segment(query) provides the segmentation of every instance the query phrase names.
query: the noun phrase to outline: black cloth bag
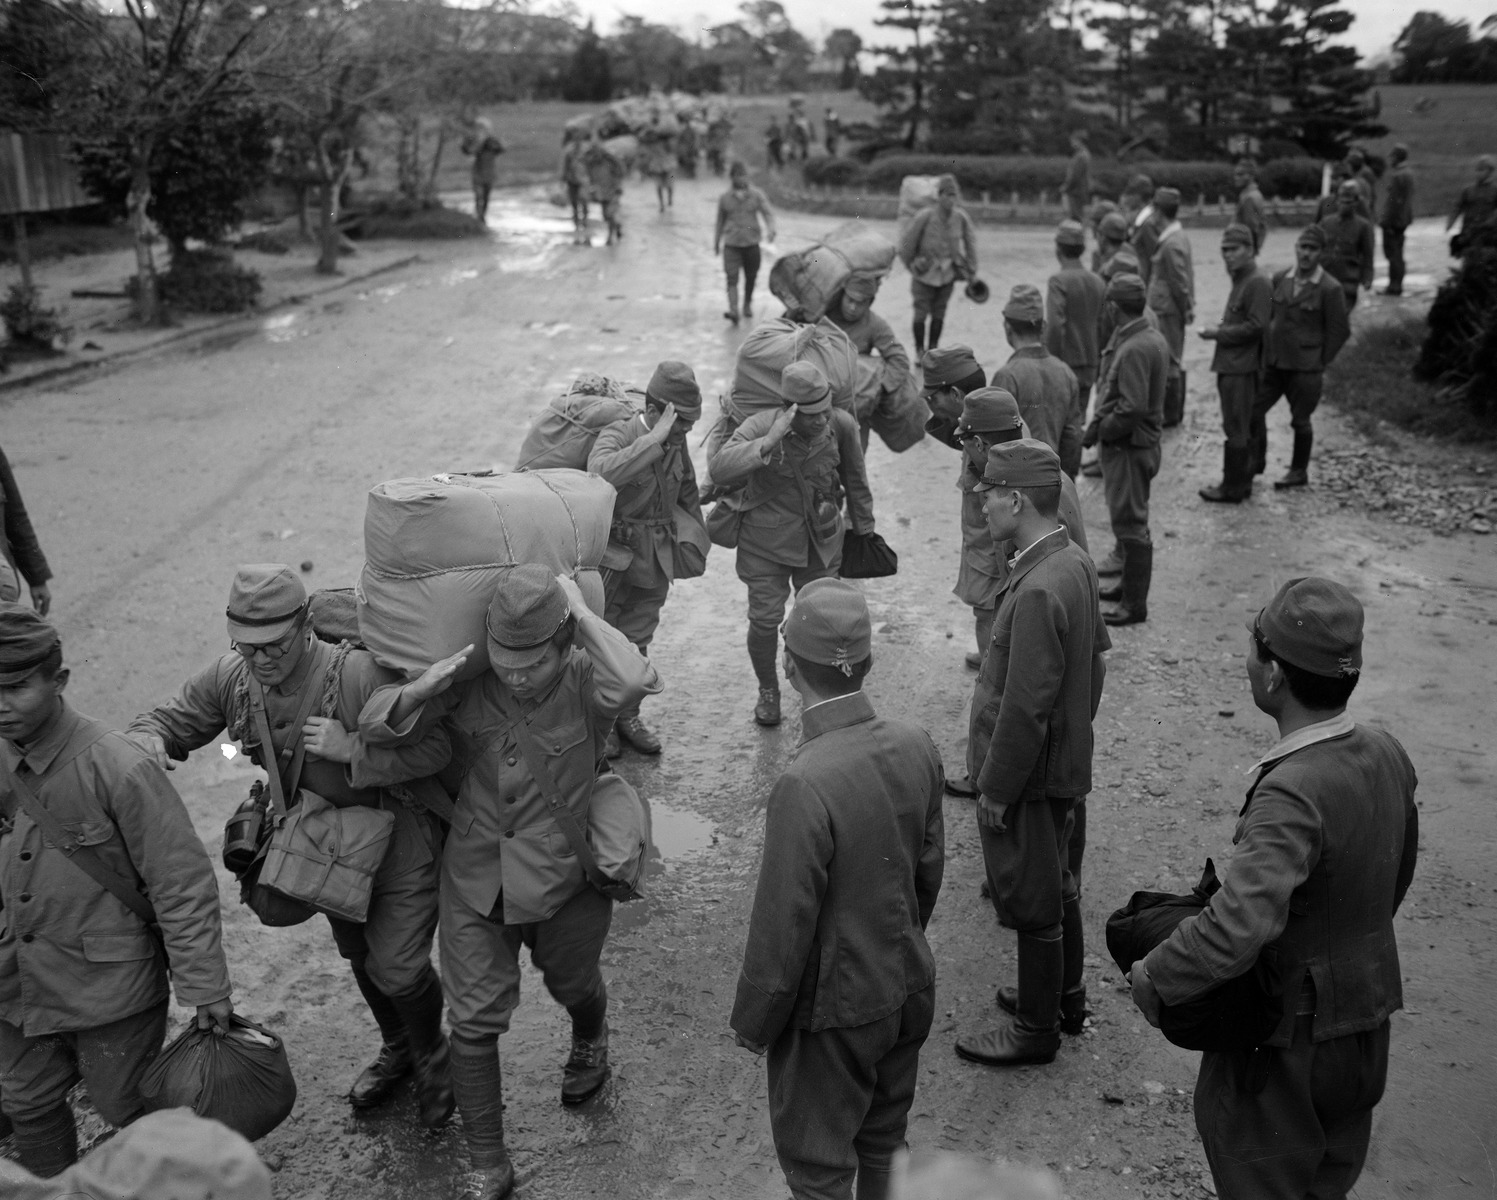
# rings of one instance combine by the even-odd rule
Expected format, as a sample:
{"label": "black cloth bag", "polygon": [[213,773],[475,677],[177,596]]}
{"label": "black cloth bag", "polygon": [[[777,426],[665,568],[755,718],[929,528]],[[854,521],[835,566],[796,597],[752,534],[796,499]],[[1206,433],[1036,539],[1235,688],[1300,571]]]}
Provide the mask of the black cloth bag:
{"label": "black cloth bag", "polygon": [[846,530],[843,540],[841,564],[839,572],[840,577],[848,579],[860,579],[893,576],[898,572],[898,555],[878,533],[860,534],[853,530]]}

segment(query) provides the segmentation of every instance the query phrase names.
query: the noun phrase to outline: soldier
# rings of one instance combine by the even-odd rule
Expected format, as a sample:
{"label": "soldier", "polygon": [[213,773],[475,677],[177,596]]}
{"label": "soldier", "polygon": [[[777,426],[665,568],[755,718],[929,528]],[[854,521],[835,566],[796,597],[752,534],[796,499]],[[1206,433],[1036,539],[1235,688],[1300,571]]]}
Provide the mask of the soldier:
{"label": "soldier", "polygon": [[196,1009],[197,1027],[228,1033],[233,1010],[229,977],[221,943],[220,906],[213,870],[184,805],[160,768],[132,741],[70,708],[63,696],[69,679],[58,631],[38,614],[13,603],[0,603],[0,893],[6,921],[0,931],[0,1102],[12,1123],[19,1162],[33,1174],[51,1178],[78,1159],[76,1126],[67,1093],[81,1079],[101,1116],[118,1127],[128,1124],[143,1112],[140,1078],[162,1047],[167,1024],[168,964],[179,1005]]}
{"label": "soldier", "polygon": [[873,311],[871,305],[879,289],[882,277],[860,272],[849,277],[838,298],[829,309],[827,317],[846,333],[860,356],[878,355],[880,362],[879,393],[873,406],[858,414],[860,442],[865,452],[868,444],[872,416],[878,400],[912,386],[910,357],[904,347],[899,343],[887,321]]}
{"label": "soldier", "polygon": [[963,413],[963,398],[971,392],[986,385],[986,375],[978,363],[971,348],[961,343],[926,351],[921,361],[922,397],[932,413],[925,426],[927,434],[946,444],[956,448],[955,428]]}
{"label": "soldier", "polygon": [[775,218],[763,190],[749,184],[746,164],[734,161],[730,170],[730,189],[719,198],[714,235],[713,252],[722,254],[727,283],[728,307],[723,316],[736,327],[739,322],[738,279],[741,268],[744,280],[742,313],[745,318],[753,318],[753,292],[761,260],[761,218],[763,222],[763,235],[771,245],[776,237]]}
{"label": "soldier", "polygon": [[1264,198],[1258,184],[1256,163],[1245,157],[1238,160],[1233,173],[1234,184],[1239,190],[1234,222],[1248,228],[1252,234],[1254,255],[1261,252],[1266,237],[1268,225]]}
{"label": "soldier", "polygon": [[[453,680],[473,646],[433,665],[412,683],[384,689],[363,709],[361,735],[373,745],[399,744],[440,719],[454,732],[458,744],[474,747],[461,779],[456,816],[442,856],[440,949],[452,1030],[452,1075],[472,1169],[465,1181],[464,1200],[499,1200],[513,1191],[514,1173],[503,1138],[503,1093],[498,1046],[519,1000],[521,946],[526,947],[550,994],[569,1014],[573,1037],[560,1088],[562,1104],[581,1105],[608,1079],[607,990],[598,964],[611,921],[613,899],[592,885],[549,808],[548,792],[585,824],[607,732],[619,715],[661,688],[654,669],[623,635],[589,610],[576,583],[530,563],[504,568],[485,621],[490,670],[456,687]],[[532,750],[548,779],[539,779],[530,766]]]}
{"label": "soldier", "polygon": [[[1083,405],[1079,377],[1068,364],[1045,345],[1053,341],[1038,289],[1028,284],[1015,285],[1002,312],[1006,338],[1014,351],[1006,363],[992,374],[990,384],[1014,395],[1031,436],[1053,447],[1061,458],[1063,469],[1073,480],[1080,466]],[[1083,270],[1079,273],[1097,288],[1097,311],[1092,313],[1089,325],[1077,302],[1057,298],[1054,276],[1051,281],[1051,303],[1072,321],[1066,337],[1082,344],[1089,336],[1095,348],[1097,318],[1105,283]]]}
{"label": "soldier", "polygon": [[[948,303],[957,279],[975,279],[978,269],[975,228],[969,215],[959,205],[959,188],[954,175],[940,176],[937,203],[918,211],[899,239],[899,257],[910,273],[913,308],[913,329],[916,355],[922,357],[928,345],[933,350],[938,347]],[[927,319],[929,323],[929,342],[926,333]]]}
{"label": "soldier", "polygon": [[1266,468],[1267,442],[1266,415],[1281,397],[1289,401],[1294,439],[1290,470],[1273,484],[1277,490],[1308,485],[1307,468],[1313,446],[1312,416],[1322,396],[1323,374],[1348,339],[1350,331],[1342,288],[1319,264],[1327,236],[1321,226],[1309,226],[1301,232],[1296,244],[1296,268],[1282,270],[1273,278],[1270,321],[1265,343],[1264,369],[1252,415],[1252,474],[1262,474]]}
{"label": "soldier", "polygon": [[1082,222],[1091,196],[1091,158],[1087,145],[1087,137],[1085,131],[1075,131],[1070,138],[1073,153],[1068,164],[1061,190],[1065,200],[1069,219],[1078,223]]}
{"label": "soldier", "polygon": [[1179,925],[1170,938],[1133,965],[1130,976],[1135,1004],[1157,1027],[1161,1005],[1187,1003],[1249,969],[1264,953],[1274,956],[1282,982],[1282,1017],[1262,1049],[1203,1053],[1195,1092],[1195,1119],[1220,1197],[1346,1196],[1352,1193],[1368,1151],[1373,1109],[1383,1094],[1389,1061],[1390,1014],[1403,1004],[1394,918],[1414,874],[1419,841],[1415,770],[1402,746],[1390,733],[1351,721],[1345,706],[1360,677],[1363,657],[1363,608],[1346,588],[1328,579],[1291,578],[1252,622],[1245,667],[1255,705],[1277,723],[1279,740],[1258,762],[1237,826],[1230,872],[1203,912]]}
{"label": "soldier", "polygon": [[[610,541],[630,551],[628,567],[605,572],[605,619],[631,641],[643,656],[647,654],[675,573],[674,563],[678,509],[700,526],[702,519],[698,486],[685,439],[702,413],[701,395],[692,369],[685,363],[667,360],[658,365],[646,391],[645,412],[601,429],[588,458],[588,470],[602,476],[618,490]],[[642,722],[637,707],[621,712],[606,745],[608,757],[617,757],[620,737],[641,754],[660,754],[659,738]]]}
{"label": "soldier", "polygon": [[767,154],[767,165],[776,170],[782,169],[784,165],[784,134],[778,122],[777,118],[772,116],[765,135]]}
{"label": "soldier", "polygon": [[461,152],[472,157],[471,180],[474,196],[475,214],[480,222],[485,222],[491,192],[497,177],[497,157],[505,152],[505,148],[493,131],[492,125],[488,119],[480,117],[473,122],[473,127],[461,142]]}
{"label": "soldier", "polygon": [[760,873],[731,1022],[739,1045],[767,1057],[770,1117],[775,1147],[792,1196],[809,1200],[852,1196],[855,1175],[859,1200],[888,1198],[894,1157],[903,1148],[907,1117],[915,1092],[919,1054],[931,1027],[935,1004],[935,965],[924,933],[939,892],[945,862],[940,758],[928,734],[917,726],[877,716],[861,686],[872,665],[871,621],[864,596],[850,583],[828,579],[809,582],[799,591],[785,626],[785,672],[803,701],[803,741],[769,796]]}
{"label": "soldier", "polygon": [[1475,162],[1475,182],[1462,189],[1456,206],[1447,221],[1446,232],[1460,219],[1461,231],[1450,243],[1452,255],[1460,257],[1470,243],[1471,237],[1477,230],[1491,225],[1497,214],[1497,183],[1494,179],[1494,172],[1497,168],[1492,155],[1482,155]]}
{"label": "soldier", "polygon": [[1402,294],[1402,284],[1405,273],[1404,245],[1406,230],[1413,221],[1415,185],[1413,174],[1408,164],[1408,148],[1400,142],[1392,148],[1389,155],[1390,175],[1380,216],[1384,254],[1387,259],[1389,280],[1383,295],[1398,296]]}
{"label": "soldier", "polygon": [[1258,268],[1254,252],[1255,236],[1246,225],[1232,224],[1222,235],[1222,256],[1233,285],[1220,324],[1202,329],[1199,336],[1215,343],[1212,370],[1216,373],[1224,436],[1222,482],[1199,490],[1199,496],[1212,503],[1239,503],[1251,495],[1253,475],[1251,467],[1251,424],[1263,359],[1264,340],[1271,317],[1272,284],[1267,274]]}
{"label": "soldier", "polygon": [[1104,269],[1126,242],[1128,231],[1128,221],[1121,211],[1106,213],[1097,224],[1098,245],[1093,252],[1090,269],[1099,275],[1103,274]]}
{"label": "soldier", "polygon": [[[1099,358],[1098,331],[1100,314],[1104,303],[1105,283],[1098,275],[1086,270],[1081,261],[1084,244],[1084,231],[1078,222],[1064,221],[1056,233],[1056,255],[1060,270],[1048,279],[1044,321],[1044,343],[1049,352],[1072,371],[1079,389],[1082,408],[1088,403],[1095,382]],[[1062,461],[1069,473],[1074,474],[1074,465],[1062,452]]]}
{"label": "soldier", "polygon": [[777,664],[778,633],[790,592],[814,579],[836,576],[840,565],[844,523],[842,508],[845,500],[850,526],[861,535],[875,532],[873,508],[855,418],[831,404],[831,385],[815,365],[797,361],[783,370],[781,392],[785,405],[778,413],[768,409],[751,415],[709,459],[710,478],[721,487],[743,486],[740,496],[725,500],[742,514],[735,568],[748,590],[748,653],[759,685],[754,720],[763,727],[777,726],[782,718]]}
{"label": "soldier", "polygon": [[1375,238],[1371,222],[1357,213],[1359,189],[1355,180],[1346,180],[1338,190],[1336,211],[1322,218],[1317,224],[1326,232],[1326,243],[1321,260],[1322,268],[1340,283],[1348,315],[1354,308],[1361,288],[1371,289],[1375,268]]}
{"label": "soldier", "polygon": [[[1141,278],[1148,284],[1161,232],[1167,223],[1157,208],[1155,200],[1162,189],[1155,189],[1145,197],[1140,197],[1140,201],[1147,200],[1134,216],[1130,230],[1129,241],[1138,256]],[[1147,176],[1139,175],[1130,184],[1130,189],[1149,182]]]}
{"label": "soldier", "polygon": [[1368,162],[1365,152],[1358,147],[1353,147],[1347,151],[1346,160],[1349,178],[1358,183],[1363,199],[1363,207],[1359,209],[1360,214],[1369,220],[1377,210],[1378,176]]}
{"label": "soldier", "polygon": [[997,1067],[1054,1061],[1062,1032],[1080,1033],[1085,1016],[1084,941],[1078,888],[1068,862],[1073,803],[1090,792],[1094,718],[1102,694],[1109,637],[1098,612],[1098,580],[1089,556],[1071,542],[1057,518],[1062,476],[1058,456],[1041,442],[1022,440],[990,448],[981,488],[993,540],[1018,546],[1000,601],[991,644],[973,694],[969,736],[969,768],[979,790],[978,821],[989,893],[1000,922],[1018,933],[1018,986],[997,999],[1013,1016],[997,1028],[956,1042],[959,1056]]}
{"label": "soldier", "polygon": [[1165,427],[1177,426],[1183,419],[1186,390],[1186,374],[1183,368],[1184,331],[1194,316],[1194,277],[1191,244],[1178,218],[1180,195],[1174,188],[1162,188],[1155,194],[1155,208],[1163,222],[1148,278],[1148,306],[1158,319],[1158,328],[1169,348],[1171,363],[1170,379],[1165,402],[1163,421]]}
{"label": "soldier", "polygon": [[43,617],[49,613],[51,601],[49,583],[52,573],[37,538],[9,463],[0,450],[0,602],[19,600],[21,580],[27,584],[34,609]]}
{"label": "soldier", "polygon": [[1139,277],[1119,273],[1108,283],[1107,300],[1116,327],[1103,355],[1096,412],[1084,435],[1083,446],[1099,445],[1105,493],[1121,569],[1120,583],[1104,592],[1102,598],[1119,602],[1102,615],[1108,625],[1133,624],[1147,620],[1147,600],[1152,574],[1152,541],[1148,525],[1149,487],[1159,468],[1164,396],[1169,370],[1169,349],[1161,333],[1150,326],[1145,316],[1145,287]]}
{"label": "soldier", "polygon": [[384,1103],[413,1070],[417,1077],[420,1119],[428,1129],[443,1125],[453,1113],[447,1042],[441,1030],[442,987],[430,960],[437,915],[438,860],[442,835],[436,812],[450,812],[450,803],[433,775],[448,764],[452,747],[442,730],[399,753],[371,747],[358,735],[359,712],[376,690],[399,677],[377,665],[366,650],[331,646],[318,639],[309,621],[307,594],[296,572],[281,563],[240,566],[230,590],[226,617],[231,650],[188,680],[175,698],[134,718],[126,732],[166,769],[227,732],[263,770],[278,770],[288,799],[301,786],[339,806],[359,804],[394,813],[391,848],[376,877],[366,921],[362,924],[328,916],[333,936],[380,1031],[383,1043],[375,1060],[358,1077],[347,1095],[354,1109],[367,1109]]}

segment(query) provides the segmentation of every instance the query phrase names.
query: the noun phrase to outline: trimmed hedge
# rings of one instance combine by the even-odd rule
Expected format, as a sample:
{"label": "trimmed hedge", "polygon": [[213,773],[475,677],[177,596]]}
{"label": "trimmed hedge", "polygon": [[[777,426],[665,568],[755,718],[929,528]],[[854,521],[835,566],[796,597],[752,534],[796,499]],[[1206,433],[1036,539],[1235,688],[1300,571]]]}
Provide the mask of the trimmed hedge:
{"label": "trimmed hedge", "polygon": [[[1056,195],[1064,180],[1068,164],[1066,157],[968,156],[902,154],[883,156],[864,166],[844,158],[813,158],[803,165],[803,177],[809,185],[860,188],[873,192],[897,192],[903,176],[954,174],[970,199],[988,191],[996,202],[1005,200],[1015,191],[1028,200],[1043,191]],[[1208,202],[1236,195],[1231,162],[1158,162],[1123,164],[1106,160],[1094,160],[1092,170],[1093,189],[1104,195],[1119,196],[1130,178],[1139,171],[1148,175],[1156,186],[1178,187],[1187,205],[1203,195]],[[1315,159],[1278,159],[1260,166],[1259,183],[1266,197],[1315,196],[1320,192],[1321,167]]]}

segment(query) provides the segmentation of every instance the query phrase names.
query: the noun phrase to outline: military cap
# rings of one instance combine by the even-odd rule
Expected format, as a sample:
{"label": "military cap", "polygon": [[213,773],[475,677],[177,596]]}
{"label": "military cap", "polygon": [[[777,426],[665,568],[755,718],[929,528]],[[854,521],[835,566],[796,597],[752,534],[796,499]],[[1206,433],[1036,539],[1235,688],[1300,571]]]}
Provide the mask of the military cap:
{"label": "military cap", "polygon": [[1119,274],[1138,274],[1140,270],[1140,262],[1136,250],[1129,244],[1125,243],[1103,264],[1102,271],[1103,278],[1109,280]]}
{"label": "military cap", "polygon": [[963,344],[952,344],[927,351],[921,359],[921,364],[924,390],[929,391],[961,383],[981,371],[971,347]]}
{"label": "military cap", "polygon": [[658,364],[647,388],[646,397],[663,405],[672,404],[680,416],[689,421],[695,421],[700,417],[702,409],[701,393],[692,369],[689,365],[679,361],[667,360]]}
{"label": "military cap", "polygon": [[1172,203],[1178,205],[1181,200],[1181,195],[1178,189],[1166,186],[1157,188],[1152,199],[1156,205]]}
{"label": "military cap", "polygon": [[782,371],[781,392],[784,402],[795,405],[801,413],[818,413],[828,411],[832,405],[831,397],[832,389],[824,374],[814,364],[807,362],[793,362]]}
{"label": "military cap", "polygon": [[1023,488],[1059,485],[1061,480],[1061,467],[1058,455],[1049,445],[1036,439],[1025,438],[990,446],[982,480],[975,486],[974,491],[983,492],[997,488]]}
{"label": "military cap", "polygon": [[534,666],[543,659],[553,636],[560,630],[570,614],[570,606],[552,570],[537,564],[521,563],[501,568],[494,597],[485,616],[490,661],[496,669],[522,670]]}
{"label": "military cap", "polygon": [[1003,316],[1012,321],[1031,324],[1038,324],[1044,320],[1044,301],[1038,288],[1030,284],[1018,284],[1013,287],[1009,298],[1002,311]]}
{"label": "military cap", "polygon": [[798,591],[784,626],[785,645],[792,653],[808,661],[837,668],[850,677],[855,665],[871,655],[871,618],[865,598],[855,586],[841,579],[826,578],[810,581]]}
{"label": "military cap", "polygon": [[1085,229],[1079,221],[1068,219],[1061,222],[1057,228],[1055,239],[1057,245],[1062,247],[1084,249],[1085,245]]}
{"label": "military cap", "polygon": [[226,610],[229,638],[235,642],[263,645],[281,641],[298,622],[307,605],[307,593],[298,575],[286,564],[242,564],[235,573]]}
{"label": "military cap", "polygon": [[1108,282],[1105,294],[1105,300],[1121,303],[1143,303],[1146,298],[1146,287],[1141,277],[1133,273],[1121,272],[1113,275]]}
{"label": "military cap", "polygon": [[1310,225],[1303,229],[1298,236],[1297,243],[1309,244],[1321,249],[1325,247],[1327,240],[1324,229],[1318,225]]}
{"label": "military cap", "polygon": [[14,602],[0,602],[0,685],[10,686],[24,682],[60,645],[60,637],[55,627],[30,608]]}
{"label": "military cap", "polygon": [[962,412],[955,428],[956,434],[977,433],[1000,433],[1010,430],[1016,437],[1023,426],[1017,400],[1009,391],[996,387],[984,387],[973,391],[964,396]]}
{"label": "military cap", "polygon": [[1144,173],[1139,173],[1131,177],[1125,191],[1140,197],[1148,197],[1154,194],[1154,185],[1151,177]]}
{"label": "military cap", "polygon": [[874,272],[854,272],[847,280],[843,286],[844,293],[852,298],[871,301],[876,295],[882,281],[882,275]]}
{"label": "military cap", "polygon": [[1252,231],[1245,225],[1237,223],[1231,223],[1223,230],[1222,239],[1223,246],[1230,245],[1243,245],[1254,248],[1255,243]]}
{"label": "military cap", "polygon": [[1276,657],[1313,674],[1331,678],[1343,678],[1359,674],[1361,668],[1364,614],[1362,605],[1345,586],[1321,577],[1302,577],[1288,580],[1248,626]]}
{"label": "military cap", "polygon": [[955,176],[949,173],[941,175],[938,179],[937,189],[938,195],[949,191],[955,194],[959,194],[959,185]]}
{"label": "military cap", "polygon": [[1128,229],[1127,219],[1119,212],[1108,212],[1101,220],[1098,225],[1098,236],[1109,241],[1120,242],[1126,240]]}

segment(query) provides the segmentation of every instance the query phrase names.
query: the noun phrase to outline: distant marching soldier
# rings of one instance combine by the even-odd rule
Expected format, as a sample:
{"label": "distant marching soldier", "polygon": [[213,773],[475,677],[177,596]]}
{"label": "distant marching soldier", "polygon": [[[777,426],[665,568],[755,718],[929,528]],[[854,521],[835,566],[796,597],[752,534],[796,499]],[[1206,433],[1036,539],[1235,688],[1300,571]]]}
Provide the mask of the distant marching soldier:
{"label": "distant marching soldier", "polygon": [[[899,239],[899,257],[910,273],[913,311],[913,330],[916,356],[922,356],[927,348],[936,349],[939,345],[948,304],[956,281],[976,279],[978,264],[975,226],[964,208],[960,207],[960,191],[955,175],[946,174],[939,178],[937,203],[919,210]],[[929,323],[929,337],[927,342],[927,319]]]}
{"label": "distant marching soldier", "polygon": [[1407,228],[1413,223],[1415,183],[1412,171],[1408,164],[1408,148],[1400,142],[1391,149],[1389,157],[1390,172],[1380,217],[1384,253],[1388,262],[1389,283],[1383,295],[1401,296],[1405,270],[1404,243]]}
{"label": "distant marching soldier", "polygon": [[753,319],[753,292],[761,261],[761,219],[763,223],[763,237],[772,245],[776,236],[775,218],[764,191],[749,183],[747,168],[743,162],[735,160],[730,170],[730,189],[719,197],[713,244],[714,255],[721,252],[726,278],[728,305],[723,317],[736,326],[740,323],[738,284],[740,269],[744,277],[742,317]]}
{"label": "distant marching soldier", "polygon": [[736,571],[748,590],[748,653],[759,685],[754,720],[762,726],[775,727],[782,721],[778,666],[779,630],[791,591],[814,579],[836,576],[840,565],[844,525],[842,509],[845,500],[851,528],[866,535],[875,531],[873,507],[855,417],[831,403],[832,388],[817,366],[797,361],[784,369],[781,385],[784,409],[752,413],[708,460],[712,483],[723,488],[743,484],[739,496],[718,502],[735,505],[742,514],[736,557]]}
{"label": "distant marching soldier", "polygon": [[1361,288],[1370,289],[1374,280],[1375,266],[1375,237],[1371,221],[1357,213],[1358,184],[1351,179],[1341,184],[1337,197],[1337,209],[1317,222],[1326,233],[1326,245],[1320,262],[1324,270],[1338,280],[1342,288],[1347,314],[1355,308]]}
{"label": "distant marching soldier", "polygon": [[17,1157],[30,1173],[49,1178],[67,1169],[78,1157],[77,1132],[67,1093],[81,1080],[100,1115],[115,1126],[127,1125],[145,1109],[139,1081],[163,1045],[168,1015],[168,970],[179,1004],[196,1010],[197,1027],[228,1033],[233,1010],[229,974],[221,943],[220,904],[214,872],[187,811],[162,769],[134,742],[70,708],[63,694],[69,679],[57,630],[34,610],[0,602],[0,906],[0,1106],[13,1123]]}
{"label": "distant marching soldier", "polygon": [[[278,770],[285,782],[300,744],[306,753],[299,778],[286,787],[302,786],[339,806],[358,803],[394,813],[391,848],[376,877],[365,923],[328,917],[336,944],[379,1028],[383,1043],[375,1061],[360,1074],[347,1095],[353,1107],[364,1110],[386,1102],[406,1076],[416,1072],[422,1124],[434,1129],[447,1122],[453,1111],[447,1040],[442,1032],[443,987],[431,963],[442,833],[436,812],[451,808],[435,775],[450,762],[452,746],[442,730],[399,752],[368,746],[358,732],[360,710],[377,689],[399,678],[376,664],[370,652],[322,643],[311,628],[307,594],[298,575],[283,563],[240,566],[231,585],[226,616],[231,649],[186,682],[175,698],[134,718],[126,732],[168,768],[227,732],[264,771]],[[254,709],[262,701],[272,745],[264,746]]]}
{"label": "distant marching soldier", "polygon": [[[1050,354],[1073,371],[1079,390],[1081,407],[1085,408],[1095,383],[1100,355],[1098,340],[1099,319],[1104,304],[1105,282],[1096,274],[1086,269],[1081,260],[1085,245],[1084,230],[1077,221],[1061,222],[1056,234],[1056,256],[1060,269],[1048,279],[1044,318],[1044,343]],[[1063,451],[1062,460],[1068,472],[1074,474],[1074,466]]]}
{"label": "distant marching soldier", "polygon": [[1233,223],[1243,225],[1252,233],[1254,254],[1261,253],[1266,238],[1268,225],[1264,198],[1257,181],[1257,166],[1251,159],[1243,158],[1236,163],[1233,175],[1234,183],[1239,191]]}
{"label": "distant marching soldier", "polygon": [[1186,391],[1186,375],[1183,364],[1185,330],[1194,317],[1195,289],[1191,243],[1178,218],[1180,195],[1175,188],[1161,188],[1155,194],[1155,208],[1165,223],[1160,231],[1148,278],[1147,304],[1158,320],[1158,327],[1169,348],[1171,363],[1170,379],[1164,407],[1163,423],[1166,428],[1180,424],[1183,419]]}
{"label": "distant marching soldier", "polygon": [[494,132],[490,120],[481,117],[474,120],[472,128],[462,141],[460,146],[462,153],[472,156],[471,179],[474,196],[475,214],[480,222],[485,222],[491,191],[497,179],[497,159],[506,149]]}
{"label": "distant marching soldier", "polygon": [[1359,214],[1370,220],[1377,211],[1378,176],[1368,162],[1365,152],[1358,147],[1353,147],[1347,152],[1346,161],[1350,178],[1357,182],[1362,192],[1365,208],[1359,208]]}
{"label": "distant marching soldier", "polygon": [[[702,412],[701,394],[691,367],[679,361],[663,361],[657,367],[646,391],[645,411],[600,430],[588,459],[588,470],[602,476],[617,489],[611,540],[632,553],[628,567],[605,572],[605,618],[643,654],[647,654],[675,573],[677,509],[699,525],[702,521],[698,486],[685,439]],[[607,753],[616,757],[620,737],[641,754],[660,754],[660,739],[642,722],[637,708],[621,712],[608,740]]]}
{"label": "distant marching soldier", "polygon": [[1317,225],[1304,228],[1296,243],[1296,268],[1281,270],[1273,279],[1270,322],[1265,344],[1264,370],[1252,416],[1252,473],[1256,475],[1265,472],[1267,452],[1266,415],[1282,397],[1289,401],[1294,439],[1290,470],[1273,484],[1276,489],[1302,487],[1308,484],[1307,469],[1313,446],[1312,416],[1322,397],[1323,374],[1351,335],[1342,286],[1319,265],[1326,242],[1325,230]]}
{"label": "distant marching soldier", "polygon": [[1251,467],[1251,424],[1264,355],[1264,344],[1272,311],[1272,282],[1258,266],[1254,255],[1255,236],[1247,226],[1233,223],[1222,234],[1222,256],[1233,284],[1220,324],[1204,328],[1199,336],[1215,343],[1212,370],[1216,373],[1224,436],[1222,482],[1199,490],[1199,496],[1212,503],[1239,503],[1251,496],[1253,475]]}
{"label": "distant marching soldier", "polygon": [[1088,149],[1085,131],[1076,131],[1071,135],[1070,142],[1073,150],[1061,190],[1065,200],[1069,219],[1078,223],[1084,221],[1087,206],[1091,197],[1091,156]]}

